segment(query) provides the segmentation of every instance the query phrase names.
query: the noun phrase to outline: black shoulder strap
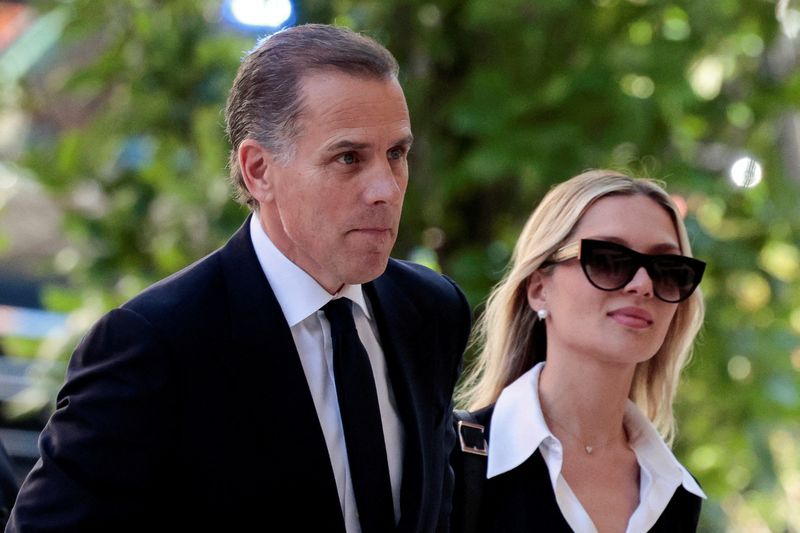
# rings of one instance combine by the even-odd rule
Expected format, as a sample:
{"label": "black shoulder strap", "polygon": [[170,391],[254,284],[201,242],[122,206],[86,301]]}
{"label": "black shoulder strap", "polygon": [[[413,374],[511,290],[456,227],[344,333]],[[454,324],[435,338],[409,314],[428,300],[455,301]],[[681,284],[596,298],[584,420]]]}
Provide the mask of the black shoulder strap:
{"label": "black shoulder strap", "polygon": [[463,478],[459,484],[463,487],[463,498],[460,521],[463,527],[463,533],[478,533],[478,520],[482,495],[486,477],[488,446],[484,433],[484,426],[479,423],[473,414],[468,411],[456,409],[454,413],[454,421],[462,455],[462,474]]}

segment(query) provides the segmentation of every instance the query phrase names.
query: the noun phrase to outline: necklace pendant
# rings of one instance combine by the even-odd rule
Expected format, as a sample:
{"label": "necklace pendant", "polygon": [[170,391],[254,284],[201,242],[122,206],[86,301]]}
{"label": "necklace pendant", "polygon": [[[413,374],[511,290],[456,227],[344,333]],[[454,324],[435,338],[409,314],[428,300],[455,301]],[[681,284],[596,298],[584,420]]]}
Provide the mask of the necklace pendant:
{"label": "necklace pendant", "polygon": [[585,446],[585,449],[587,454],[591,454],[593,450],[593,447],[591,446]]}

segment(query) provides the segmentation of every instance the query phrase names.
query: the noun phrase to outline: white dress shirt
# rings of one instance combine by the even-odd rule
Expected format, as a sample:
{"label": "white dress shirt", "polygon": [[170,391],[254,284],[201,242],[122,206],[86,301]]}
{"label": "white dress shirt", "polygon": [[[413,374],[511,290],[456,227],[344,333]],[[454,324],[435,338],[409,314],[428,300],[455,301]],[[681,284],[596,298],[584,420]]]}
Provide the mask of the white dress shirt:
{"label": "white dress shirt", "polygon": [[[542,411],[538,392],[539,376],[545,363],[541,362],[502,390],[494,409],[490,428],[487,479],[512,470],[522,464],[539,449],[547,467],[559,509],[570,527],[578,533],[596,533],[596,527],[561,473],[563,458],[563,446],[547,426]],[[692,476],[676,459],[647,417],[629,400],[626,406],[623,422],[629,437],[629,443],[635,454],[640,468],[640,486],[639,503],[629,520],[626,533],[638,533],[650,530],[665,509],[680,484],[688,491],[702,498],[707,497]]]}
{"label": "white dress shirt", "polygon": [[280,252],[264,231],[256,215],[250,219],[250,234],[258,259],[275,295],[290,328],[304,371],[326,442],[338,490],[341,505],[348,533],[361,533],[348,461],[333,372],[330,326],[321,308],[334,298],[344,297],[354,301],[353,312],[357,331],[369,357],[375,381],[385,441],[394,505],[395,520],[399,522],[404,433],[392,389],[376,325],[361,285],[346,285],[335,295],[331,295],[309,275]]}

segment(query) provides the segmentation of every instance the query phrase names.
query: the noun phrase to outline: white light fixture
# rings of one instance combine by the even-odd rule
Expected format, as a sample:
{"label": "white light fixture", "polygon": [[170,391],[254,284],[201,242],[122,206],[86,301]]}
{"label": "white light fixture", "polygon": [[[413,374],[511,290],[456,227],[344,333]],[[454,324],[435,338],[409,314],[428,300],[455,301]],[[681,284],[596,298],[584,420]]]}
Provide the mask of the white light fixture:
{"label": "white light fixture", "polygon": [[246,28],[255,29],[269,29],[276,30],[290,24],[293,18],[294,12],[291,0],[225,0],[222,6],[222,13],[226,20],[235,25]]}
{"label": "white light fixture", "polygon": [[729,174],[731,180],[737,187],[746,188],[751,188],[757,185],[762,179],[763,172],[762,167],[759,162],[752,158],[748,157],[742,157],[733,163],[730,169]]}

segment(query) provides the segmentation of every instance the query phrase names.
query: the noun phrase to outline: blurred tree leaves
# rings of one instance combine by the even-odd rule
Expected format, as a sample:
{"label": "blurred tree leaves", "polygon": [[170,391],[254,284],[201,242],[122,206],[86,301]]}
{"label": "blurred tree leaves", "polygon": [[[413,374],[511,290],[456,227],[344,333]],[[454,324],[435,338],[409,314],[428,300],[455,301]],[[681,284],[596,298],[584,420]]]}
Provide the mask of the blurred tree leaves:
{"label": "blurred tree leaves", "polygon": [[[676,451],[709,492],[701,526],[705,529],[800,531],[796,508],[800,492],[800,396],[800,220],[797,209],[800,170],[790,165],[798,150],[800,90],[797,43],[781,31],[774,2],[762,0],[673,1],[657,0],[336,0],[298,1],[299,21],[332,22],[369,33],[388,46],[399,58],[416,137],[404,220],[395,255],[420,258],[454,276],[478,310],[491,285],[499,280],[524,219],[551,185],[590,167],[611,167],[664,180],[669,190],[684,199],[696,255],[710,262],[703,288],[708,300],[707,321],[677,404],[680,433]],[[50,291],[51,308],[81,311],[72,331],[81,335],[93,317],[220,245],[243,220],[246,211],[229,201],[222,108],[241,55],[255,43],[254,36],[235,32],[218,21],[218,2],[181,0],[51,1],[31,1],[40,11],[65,10],[69,21],[57,48],[23,80],[24,105],[36,120],[20,165],[32,170],[61,206],[72,245],[55,256],[53,268],[71,279],[70,288]],[[765,180],[754,189],[736,189],[726,177],[733,160],[746,154],[763,164]],[[67,355],[73,338],[45,350],[54,361]]]}

